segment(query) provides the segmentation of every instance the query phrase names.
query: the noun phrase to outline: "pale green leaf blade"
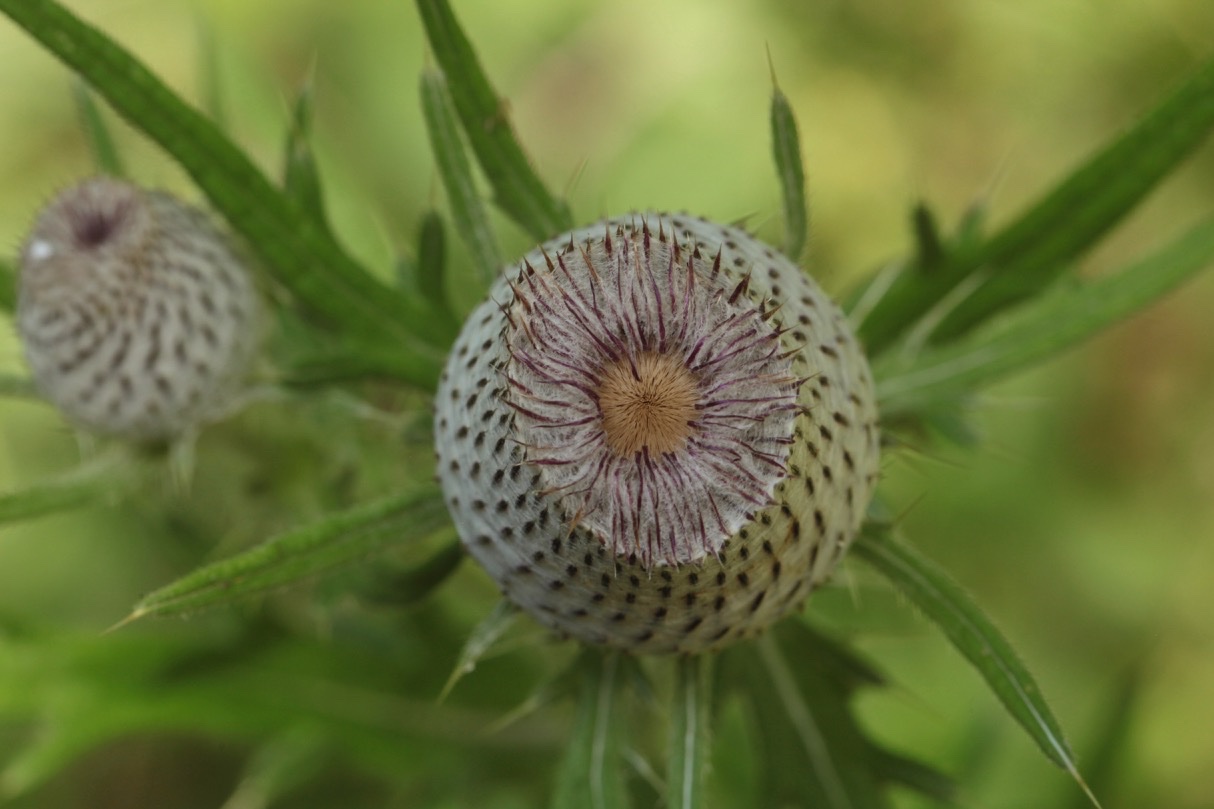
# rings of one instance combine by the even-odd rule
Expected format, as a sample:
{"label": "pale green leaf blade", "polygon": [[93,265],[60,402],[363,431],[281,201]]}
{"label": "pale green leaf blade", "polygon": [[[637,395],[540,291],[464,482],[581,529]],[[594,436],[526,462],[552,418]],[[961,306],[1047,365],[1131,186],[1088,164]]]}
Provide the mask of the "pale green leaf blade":
{"label": "pale green leaf blade", "polygon": [[306,579],[369,555],[390,543],[418,539],[440,528],[447,518],[439,493],[433,486],[421,486],[403,493],[328,516],[302,527],[285,532],[243,553],[202,567],[144,597],[122,623],[127,623],[147,616],[166,617],[225,605]]}
{"label": "pale green leaf blade", "polygon": [[623,717],[619,704],[622,700],[621,658],[618,652],[587,651],[573,731],[561,762],[551,809],[623,809],[629,805],[623,769]]}
{"label": "pale green leaf blade", "polygon": [[439,70],[429,69],[423,72],[421,80],[421,103],[431,146],[448,200],[456,230],[464,241],[472,255],[482,287],[486,290],[496,276],[502,263],[499,249],[480,196],[476,188],[471,165],[464,151],[463,141],[458,128],[446,79]]}
{"label": "pale green leaf blade", "polygon": [[350,333],[389,342],[429,360],[431,371],[423,382],[432,386],[441,367],[441,350],[454,336],[454,327],[419,303],[403,297],[363,269],[292,199],[273,186],[264,173],[210,121],[174,93],[130,53],[53,0],[0,0],[0,10],[80,75],[118,112],[167,151],[189,174],[265,266],[310,312]]}
{"label": "pale green leaf blade", "polygon": [[402,257],[397,264],[397,285],[408,294],[428,302],[430,306],[454,322],[459,322],[452,310],[446,287],[447,254],[444,221],[436,211],[428,211],[422,218],[418,229],[416,258]]}
{"label": "pale green leaf blade", "polygon": [[80,122],[88,140],[97,172],[117,177],[125,176],[124,166],[109,128],[92,94],[83,82],[78,81],[73,83],[73,93]]}
{"label": "pale green leaf blade", "polygon": [[706,793],[709,762],[711,758],[711,745],[712,668],[715,657],[711,655],[684,656],[675,661],[675,687],[671,705],[671,720],[668,741],[666,806],[670,809],[696,809],[707,805]]}
{"label": "pale green leaf blade", "polygon": [[222,77],[219,42],[213,25],[200,14],[197,19],[197,59],[201,108],[210,120],[222,131],[230,131],[224,84]]}
{"label": "pale green leaf blade", "polygon": [[785,233],[783,252],[797,263],[804,251],[808,233],[808,210],[806,198],[805,179],[797,123],[789,101],[776,82],[773,65],[772,70],[772,94],[770,116],[774,160],[782,195]]}
{"label": "pale green leaf blade", "polygon": [[871,354],[880,353],[959,284],[980,271],[988,274],[984,281],[942,320],[932,337],[937,342],[955,338],[1000,309],[1039,293],[1100,239],[1201,145],[1214,127],[1214,60],[1201,65],[1186,81],[1126,132],[1115,138],[998,233],[971,248],[956,251],[933,273],[910,261],[862,321],[860,335]]}
{"label": "pale green leaf blade", "polygon": [[118,456],[105,456],[83,465],[57,478],[40,482],[19,490],[0,493],[0,525],[8,524],[99,503],[123,491],[135,479],[134,467],[124,464]]}
{"label": "pale green leaf blade", "polygon": [[1012,716],[1029,734],[1051,761],[1068,771],[1083,789],[1087,790],[1059,724],[1046,703],[1035,681],[1001,633],[958,586],[933,563],[892,538],[884,529],[868,528],[854,544],[852,552],[875,568],[908,597],[910,601],[941,629],[953,645],[975,668]]}
{"label": "pale green leaf blade", "polygon": [[[752,682],[751,687],[762,689],[762,694],[755,697],[769,724],[781,720],[791,728],[789,739],[795,747],[785,753],[788,760],[769,764],[780,768],[775,785],[781,790],[771,797],[787,801],[798,796],[826,809],[885,809],[887,805],[876,781],[862,757],[865,748],[848,717],[847,708],[829,689],[824,674],[810,669],[793,668],[775,633],[769,633],[757,641],[758,662],[765,679]],[[802,766],[792,773],[787,771],[792,761]]]}
{"label": "pale green leaf blade", "polygon": [[301,88],[296,97],[286,138],[283,174],[283,185],[285,193],[296,201],[302,209],[310,215],[319,227],[329,233],[329,229],[320,174],[311,144],[313,107],[313,90],[310,80]]}
{"label": "pale green leaf blade", "polygon": [[439,702],[445,699],[458,681],[475,670],[478,663],[516,622],[520,613],[513,603],[503,599],[498,603],[490,614],[478,624],[465,642],[456,665],[439,695]]}
{"label": "pale green leaf blade", "polygon": [[886,355],[874,367],[882,413],[887,418],[972,393],[975,389],[1067,350],[1112,324],[1153,303],[1214,261],[1214,218],[1201,223],[1164,248],[1120,272],[1094,281],[1079,283],[1055,291],[1013,313],[1002,322],[948,345],[927,349],[909,359]]}
{"label": "pale green leaf blade", "polygon": [[510,125],[505,104],[494,91],[473,49],[446,0],[416,0],[431,48],[449,84],[451,97],[471,147],[494,190],[496,204],[536,240],[543,240],[572,227],[572,216],[567,205],[549,192],[531,166]]}

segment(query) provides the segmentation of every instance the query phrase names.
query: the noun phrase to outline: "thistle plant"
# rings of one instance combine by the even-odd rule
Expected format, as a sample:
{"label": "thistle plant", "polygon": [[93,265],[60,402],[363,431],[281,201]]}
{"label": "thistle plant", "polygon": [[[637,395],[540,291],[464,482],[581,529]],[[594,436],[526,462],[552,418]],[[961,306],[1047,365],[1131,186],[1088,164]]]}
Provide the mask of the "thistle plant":
{"label": "thistle plant", "polygon": [[699,653],[754,634],[799,605],[812,588],[827,578],[857,532],[877,476],[879,452],[873,385],[867,363],[842,314],[795,265],[741,230],[685,216],[639,213],[560,236],[522,259],[516,274],[508,270],[469,318],[451,354],[437,393],[436,443],[443,491],[466,548],[498,581],[506,598],[532,612],[540,622],[579,639],[638,652]]}
{"label": "thistle plant", "polygon": [[22,251],[15,315],[29,365],[40,390],[75,423],[87,429],[143,441],[177,438],[220,414],[236,395],[257,343],[257,301],[244,262],[202,213],[162,193],[148,192],[114,179],[94,178],[61,192],[41,213]]}
{"label": "thistle plant", "polygon": [[[1075,277],[1073,266],[1202,145],[1214,122],[1214,62],[1200,64],[1159,104],[998,229],[975,208],[955,232],[944,232],[926,204],[914,208],[912,250],[831,300],[807,245],[806,172],[791,102],[773,85],[769,119],[784,240],[776,246],[752,222],[706,219],[689,198],[684,213],[655,212],[647,199],[626,200],[614,218],[574,209],[541,179],[545,155],[526,152],[470,40],[446,0],[416,2],[430,52],[418,93],[444,204],[405,228],[418,236],[390,273],[355,259],[333,218],[313,140],[311,88],[296,98],[278,172],[271,177],[211,116],[193,108],[119,44],[53,0],[0,0],[5,17],[81,77],[81,117],[100,174],[50,204],[13,260],[0,260],[0,297],[25,345],[29,374],[2,378],[2,393],[55,406],[72,426],[107,435],[116,450],[0,495],[0,521],[10,523],[86,506],[163,543],[154,585],[103,635],[0,615],[0,799],[19,805],[96,805],[95,794],[69,791],[89,755],[122,761],[121,740],[139,739],[161,772],[184,760],[205,779],[152,794],[108,781],[115,803],[198,806],[881,807],[970,803],[968,781],[902,740],[872,733],[861,700],[888,682],[859,637],[833,621],[822,601],[879,586],[943,633],[1018,729],[1071,778],[1068,805],[1118,805],[1104,769],[1076,755],[1030,670],[972,597],[906,538],[898,500],[881,484],[889,463],[970,441],[967,407],[987,385],[1043,362],[1158,300],[1214,261],[1214,219],[1205,218],[1149,256],[1092,281]],[[206,200],[194,206],[166,196],[121,157],[108,123],[114,112],[178,163]],[[195,483],[177,491],[157,484],[167,459],[144,445],[200,430]],[[233,416],[225,406],[259,347],[258,308],[276,396]],[[519,252],[503,246],[510,231],[525,234]]]}

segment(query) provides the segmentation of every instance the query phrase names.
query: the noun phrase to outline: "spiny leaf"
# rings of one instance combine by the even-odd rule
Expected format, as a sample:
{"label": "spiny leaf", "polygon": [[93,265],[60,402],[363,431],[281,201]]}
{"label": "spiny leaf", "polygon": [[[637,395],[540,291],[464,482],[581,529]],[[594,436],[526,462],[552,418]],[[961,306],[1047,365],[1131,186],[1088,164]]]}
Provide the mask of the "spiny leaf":
{"label": "spiny leaf", "polygon": [[1124,134],[1112,141],[999,233],[974,248],[953,251],[937,272],[927,273],[915,262],[910,262],[863,320],[859,334],[872,354],[879,353],[962,282],[980,270],[988,276],[938,324],[932,336],[935,343],[953,339],[1001,309],[1039,293],[1116,224],[1204,141],[1214,124],[1214,60],[1203,65],[1172,94]]}
{"label": "spiny leaf", "polygon": [[886,750],[868,738],[854,714],[851,700],[859,688],[881,686],[883,677],[847,647],[822,635],[803,620],[788,620],[774,627],[762,640],[725,650],[719,669],[723,692],[736,694],[752,717],[754,758],[759,765],[761,793],[752,802],[760,806],[810,806],[831,809],[886,809],[889,805],[884,789],[890,786],[903,786],[937,798],[951,792],[951,780],[928,767]]}
{"label": "spiny leaf", "polygon": [[124,490],[134,479],[134,469],[115,454],[99,458],[55,479],[41,482],[24,489],[0,494],[0,525],[7,524],[85,506],[102,500]]}
{"label": "spiny leaf", "polygon": [[293,583],[365,556],[389,543],[419,538],[437,529],[446,519],[440,495],[433,486],[423,486],[401,494],[325,517],[311,524],[283,533],[246,552],[205,566],[146,596],[120,625],[148,616],[171,616],[223,605]]}
{"label": "spiny leaf", "polygon": [[620,673],[621,661],[619,653],[587,650],[584,654],[584,670],[573,731],[561,762],[551,809],[621,809],[629,805],[622,764],[623,732],[624,721],[620,705],[622,694]]}
{"label": "spiny leaf", "polygon": [[1079,774],[1074,758],[1060,727],[1042,696],[1036,683],[1003,636],[962,590],[935,565],[903,544],[893,541],[887,530],[869,525],[853,546],[854,552],[884,575],[942,630],[955,647],[977,670],[1016,721],[1025,729],[1051,761],[1068,771],[1089,796],[1094,805],[1099,806]]}
{"label": "spiny leaf", "polygon": [[802,765],[780,775],[772,802],[796,800],[827,809],[882,809],[888,805],[862,759],[863,744],[843,702],[832,698],[830,691],[822,688],[822,674],[800,667],[793,669],[773,632],[755,642],[765,679],[750,683],[760,693],[756,698],[760,704],[768,703],[758,717],[763,725],[760,732],[771,732],[774,724],[782,721],[790,727],[794,749],[782,752],[783,761],[773,758],[768,767],[786,769],[795,761]]}
{"label": "spiny leaf", "polygon": [[680,657],[675,663],[675,687],[671,705],[671,719],[668,740],[666,791],[666,806],[670,809],[697,809],[706,805],[706,789],[709,763],[711,756],[711,715],[712,697],[711,674],[714,657],[710,655]]}
{"label": "spiny leaf", "polygon": [[319,171],[311,145],[311,136],[313,105],[312,83],[309,79],[297,94],[286,139],[283,174],[283,184],[285,193],[299,204],[325,232],[330,232],[325,208],[324,197]]}
{"label": "spiny leaf", "polygon": [[550,194],[530,165],[510,126],[505,104],[494,91],[469,41],[459,25],[446,0],[417,0],[417,5],[432,49],[449,85],[451,97],[473,151],[493,188],[497,205],[536,240],[543,240],[572,227],[572,216],[567,205]]}
{"label": "spiny leaf", "polygon": [[198,111],[180,99],[131,54],[53,0],[0,0],[0,9],[86,80],[113,108],[159,144],[184,167],[260,259],[308,310],[349,332],[371,340],[395,343],[399,351],[413,353],[427,364],[426,374],[415,381],[431,387],[436,381],[441,363],[441,349],[454,337],[454,328],[422,305],[401,296],[366,272],[291,198],[275,188],[251,160]]}
{"label": "spiny leaf", "polygon": [[805,179],[796,120],[790,104],[776,82],[775,72],[769,51],[768,57],[771,70],[772,90],[770,117],[774,158],[782,194],[785,229],[783,252],[797,262],[804,251],[807,237],[808,214],[805,190]]}
{"label": "spiny leaf", "polygon": [[490,614],[476,626],[463,646],[457,663],[439,695],[440,702],[446,698],[459,680],[473,671],[480,660],[502,637],[515,622],[519,616],[518,608],[504,599],[498,603]]}
{"label": "spiny leaf", "polygon": [[1118,273],[1090,282],[1078,282],[1056,291],[1009,315],[1006,320],[951,344],[926,350],[908,359],[889,355],[877,361],[874,369],[883,417],[887,418],[953,400],[999,378],[1035,364],[1076,345],[1110,325],[1151,304],[1214,261],[1214,219],[1205,220],[1165,248]]}
{"label": "spiny leaf", "polygon": [[502,263],[496,240],[473,178],[472,168],[465,153],[462,139],[458,129],[445,77],[440,71],[430,69],[423,71],[421,81],[421,102],[430,142],[457,231],[471,252],[482,285],[486,290],[496,276]]}
{"label": "spiny leaf", "polygon": [[398,262],[397,271],[398,286],[408,294],[428,302],[433,309],[458,325],[460,320],[454,315],[448,296],[445,282],[447,265],[445,232],[443,219],[436,211],[429,211],[423,216],[418,230],[416,259],[403,258]]}
{"label": "spiny leaf", "polygon": [[84,83],[78,81],[73,84],[73,92],[81,125],[87,136],[92,151],[95,166],[98,172],[117,177],[125,176],[123,164],[108,126],[105,122],[92,94]]}

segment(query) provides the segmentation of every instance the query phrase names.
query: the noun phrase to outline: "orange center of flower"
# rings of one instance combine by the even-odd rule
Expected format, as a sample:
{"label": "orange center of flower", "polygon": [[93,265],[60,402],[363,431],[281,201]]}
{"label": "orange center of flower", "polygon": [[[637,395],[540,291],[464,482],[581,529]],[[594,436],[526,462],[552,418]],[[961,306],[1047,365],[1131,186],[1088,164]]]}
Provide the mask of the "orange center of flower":
{"label": "orange center of flower", "polygon": [[697,380],[678,358],[646,351],[633,364],[626,361],[612,364],[604,370],[597,393],[603,431],[608,448],[618,456],[628,457],[646,448],[652,454],[670,453],[680,449],[692,432],[692,422],[696,419]]}

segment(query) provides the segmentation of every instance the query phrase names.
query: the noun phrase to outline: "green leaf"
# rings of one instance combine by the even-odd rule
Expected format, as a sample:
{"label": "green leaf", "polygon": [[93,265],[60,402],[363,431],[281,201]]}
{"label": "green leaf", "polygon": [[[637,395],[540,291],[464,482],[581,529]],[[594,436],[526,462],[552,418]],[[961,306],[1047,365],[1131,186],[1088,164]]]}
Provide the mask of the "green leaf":
{"label": "green leaf", "polygon": [[439,493],[433,486],[423,486],[401,494],[328,516],[308,525],[285,532],[246,552],[202,567],[143,598],[120,626],[147,616],[172,616],[228,604],[294,583],[366,556],[391,543],[418,539],[438,529],[448,519]]}
{"label": "green leaf", "polygon": [[52,480],[44,481],[23,489],[0,494],[0,526],[73,509],[100,502],[124,490],[135,479],[134,468],[116,454],[100,457]]}
{"label": "green leaf", "polygon": [[446,0],[417,0],[417,5],[430,45],[448,83],[453,102],[473,151],[493,188],[497,205],[536,240],[543,240],[572,228],[572,216],[567,204],[551,195],[530,165],[510,126],[505,104],[494,91],[473,49]]}
{"label": "green leaf", "polygon": [[418,245],[415,259],[403,258],[397,263],[397,285],[408,294],[427,301],[429,305],[456,324],[460,322],[453,313],[448,297],[445,283],[446,271],[446,240],[443,220],[437,212],[429,211],[423,216],[418,232]]}
{"label": "green leaf", "polygon": [[311,216],[318,226],[326,232],[330,231],[325,209],[323,190],[318,167],[311,147],[312,101],[312,85],[310,79],[299,91],[294,104],[286,141],[283,174],[283,185],[286,194],[297,202],[301,208]]}
{"label": "green leaf", "polygon": [[584,668],[573,731],[561,762],[551,809],[619,809],[629,805],[624,773],[622,752],[624,719],[619,704],[622,700],[621,673],[621,658],[619,653],[588,650],[584,653]]}
{"label": "green leaf", "polygon": [[360,594],[364,601],[378,605],[406,606],[421,602],[450,577],[465,558],[465,553],[457,538],[453,536],[442,547],[419,565],[404,570],[378,571],[373,578],[371,584]]}
{"label": "green leaf", "polygon": [[[1085,769],[1093,792],[1110,795],[1119,794],[1123,788],[1123,775],[1133,753],[1137,737],[1136,724],[1147,682],[1145,672],[1149,658],[1136,658],[1132,668],[1115,678],[1113,692],[1104,699],[1098,710],[1097,726],[1094,732],[1089,730]],[[1068,805],[1075,809],[1086,809],[1087,805],[1082,796],[1077,795]]]}
{"label": "green leaf", "polygon": [[197,18],[199,94],[201,98],[201,108],[209,119],[222,131],[229,131],[229,122],[220,62],[220,49],[213,25],[201,13]]}
{"label": "green leaf", "polygon": [[783,252],[797,262],[804,251],[807,238],[808,213],[805,190],[805,179],[796,120],[790,104],[776,82],[775,71],[768,53],[769,65],[771,69],[772,91],[770,118],[774,159],[782,194],[785,229]]}
{"label": "green leaf", "polygon": [[[777,634],[771,631],[754,644],[758,654],[756,670],[748,679],[756,709],[756,720],[763,742],[768,792],[759,806],[812,806],[827,809],[884,809],[888,804],[865,758],[866,745],[837,684],[832,686],[830,677],[804,656],[808,641],[801,638],[797,644],[779,643]],[[796,622],[787,622],[787,631],[805,632]],[[799,652],[797,664],[791,663],[787,651]]]}
{"label": "green leaf", "polygon": [[10,314],[15,310],[16,302],[16,290],[17,280],[15,268],[6,261],[0,260],[0,310]]}
{"label": "green leaf", "polygon": [[475,670],[477,664],[514,624],[519,616],[519,609],[504,599],[498,603],[490,614],[478,624],[465,642],[456,665],[440,693],[438,700],[443,702],[458,681]]}
{"label": "green leaf", "polygon": [[761,769],[761,794],[752,802],[763,807],[811,806],[832,809],[883,809],[889,805],[884,789],[896,784],[946,801],[952,794],[952,780],[924,765],[888,751],[867,737],[850,704],[859,689],[884,685],[883,677],[847,647],[830,639],[799,619],[780,623],[755,643],[735,646],[723,654],[720,680],[751,709],[754,756]]}
{"label": "green leaf", "polygon": [[931,272],[942,260],[944,256],[944,248],[936,219],[930,208],[921,201],[913,207],[911,217],[916,246],[916,264],[926,272]]}
{"label": "green leaf", "polygon": [[666,806],[670,809],[695,809],[706,806],[708,765],[711,758],[711,718],[712,696],[711,673],[714,656],[710,655],[682,656],[674,662],[675,686],[671,704],[671,717],[668,744],[666,791]]}
{"label": "green leaf", "polygon": [[[963,591],[934,564],[905,545],[894,541],[885,529],[868,526],[854,545],[853,552],[878,570],[909,598],[911,602],[941,629],[954,646],[976,669],[1012,716],[1029,734],[1051,761],[1063,768],[1088,792],[1060,726],[1042,696],[1036,683],[1003,636]],[[1099,805],[1089,791],[1093,804]]]}
{"label": "green leaf", "polygon": [[1077,282],[1055,291],[1010,314],[1006,319],[952,344],[926,349],[907,360],[894,355],[881,358],[874,367],[883,419],[927,408],[969,394],[980,386],[1044,360],[1074,346],[1112,324],[1149,305],[1214,261],[1214,218],[1201,223],[1168,246],[1119,273],[1090,282]]}
{"label": "green leaf", "polygon": [[182,165],[258,257],[310,312],[350,333],[375,341],[387,342],[426,361],[430,368],[420,383],[433,385],[441,366],[441,351],[455,335],[452,326],[420,303],[403,297],[365,271],[291,198],[276,188],[249,158],[200,113],[180,99],[131,54],[52,0],[0,0],[1,10],[85,79],[118,112],[160,145]]}
{"label": "green leaf", "polygon": [[73,84],[73,92],[81,125],[85,132],[91,148],[96,169],[100,173],[118,177],[125,177],[125,170],[108,126],[105,122],[92,94],[84,83],[78,81]]}
{"label": "green leaf", "polygon": [[429,69],[422,72],[421,83],[421,103],[431,146],[448,199],[456,229],[470,250],[483,288],[487,289],[497,275],[502,263],[496,240],[474,181],[471,166],[464,151],[445,77],[440,71]]}
{"label": "green leaf", "polygon": [[1214,63],[1206,63],[1141,121],[1110,143],[997,234],[973,248],[953,251],[937,272],[925,272],[917,262],[910,261],[863,320],[859,334],[872,355],[881,352],[918,319],[935,307],[952,289],[981,271],[974,289],[943,318],[931,335],[935,343],[953,339],[999,310],[1039,293],[1089,249],[1202,143],[1214,125]]}
{"label": "green leaf", "polygon": [[337,339],[315,346],[300,347],[298,343],[291,345],[284,366],[282,382],[286,385],[300,387],[325,385],[367,379],[394,379],[431,390],[437,379],[436,370],[430,358],[412,353],[395,345],[352,339]]}
{"label": "green leaf", "polygon": [[28,377],[10,374],[0,374],[0,397],[25,398],[38,399],[39,395],[33,381]]}

